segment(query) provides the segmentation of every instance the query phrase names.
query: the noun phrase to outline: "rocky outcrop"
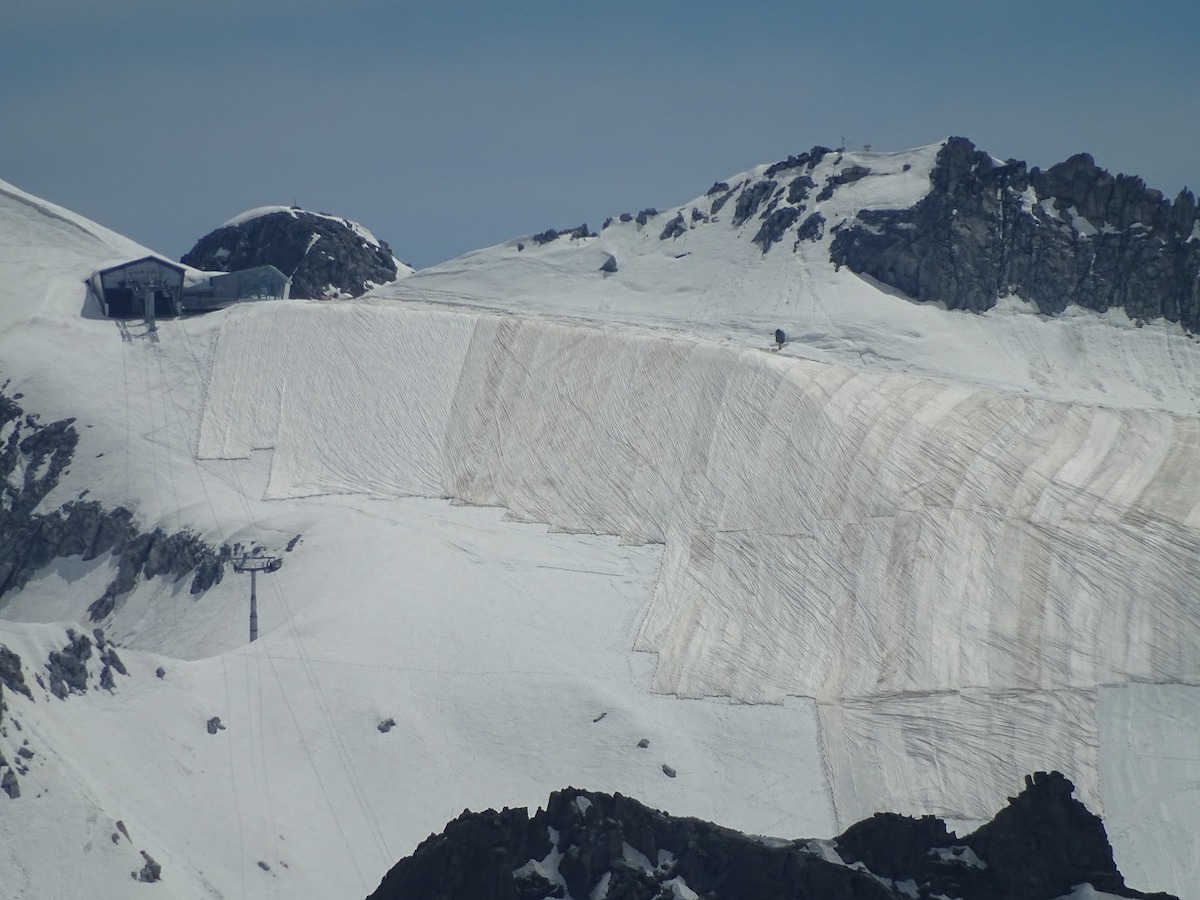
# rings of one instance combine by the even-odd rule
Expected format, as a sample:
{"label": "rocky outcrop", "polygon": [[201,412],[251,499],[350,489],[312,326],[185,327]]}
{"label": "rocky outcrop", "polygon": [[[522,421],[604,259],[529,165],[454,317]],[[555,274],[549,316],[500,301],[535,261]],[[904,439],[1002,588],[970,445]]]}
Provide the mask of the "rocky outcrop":
{"label": "rocky outcrop", "polygon": [[291,278],[290,297],[316,299],[334,296],[359,296],[375,286],[393,281],[400,275],[410,271],[407,267],[399,268],[390,248],[356,223],[334,216],[291,208],[281,208],[221,227],[201,238],[181,260],[184,264],[208,271],[234,271],[262,265],[272,265]]}
{"label": "rocky outcrop", "polygon": [[68,643],[59,651],[50,651],[47,664],[49,689],[52,694],[60,699],[66,699],[69,693],[83,693],[87,691],[88,672],[86,663],[92,654],[93,642],[85,635],[78,634],[73,630],[67,629]]}
{"label": "rocky outcrop", "polygon": [[908,897],[957,897],[966,900],[1052,900],[1085,883],[1115,896],[1147,897],[1126,887],[1113,861],[1102,823],[1072,797],[1073,785],[1060,774],[1038,773],[994,820],[965,838],[957,838],[940,820],[883,814],[854,826],[832,841],[770,840],[748,836],[698,819],[672,817],[626,797],[569,788],[552,794],[546,808],[531,816],[523,808],[462,814],[391,869],[369,900],[395,900],[418,897],[428,900],[530,900],[534,898],[603,896],[642,900],[664,897],[742,898],[778,896],[817,900],[897,900]]}
{"label": "rocky outcrop", "polygon": [[1083,153],[1043,171],[1013,160],[1000,164],[962,138],[950,138],[939,152],[928,195],[908,210],[864,210],[839,231],[831,245],[832,262],[878,280],[916,299],[974,311],[989,310],[1002,295],[1017,295],[1036,305],[1041,312],[1053,316],[1072,304],[1098,311],[1120,308],[1137,321],[1160,317],[1200,332],[1200,234],[1195,197],[1186,189],[1172,202],[1134,176],[1111,175]]}
{"label": "rocky outcrop", "polygon": [[550,229],[532,236],[534,243],[540,246],[553,241],[561,237],[567,237],[573,239],[596,237],[596,233],[589,230],[586,222],[573,228],[560,230]]}
{"label": "rocky outcrop", "polygon": [[[32,693],[25,681],[20,656],[4,645],[0,643],[0,684],[6,690],[21,694],[32,700]],[[0,697],[0,713],[4,712],[4,705]]]}
{"label": "rocky outcrop", "polygon": [[0,429],[8,427],[8,434],[0,451],[0,596],[23,587],[34,574],[58,558],[77,557],[90,561],[108,553],[116,555],[117,575],[88,610],[96,622],[112,612],[120,597],[131,591],[141,577],[169,576],[177,580],[192,573],[191,594],[199,594],[220,581],[231,552],[227,546],[213,548],[188,529],[168,535],[160,529],[144,534],[138,529],[132,513],[123,507],[108,510],[101,503],[80,497],[49,511],[38,511],[43,499],[57,486],[73,458],[80,437],[71,418],[43,424],[36,414],[26,414],[18,402],[19,394],[9,397],[0,391]]}

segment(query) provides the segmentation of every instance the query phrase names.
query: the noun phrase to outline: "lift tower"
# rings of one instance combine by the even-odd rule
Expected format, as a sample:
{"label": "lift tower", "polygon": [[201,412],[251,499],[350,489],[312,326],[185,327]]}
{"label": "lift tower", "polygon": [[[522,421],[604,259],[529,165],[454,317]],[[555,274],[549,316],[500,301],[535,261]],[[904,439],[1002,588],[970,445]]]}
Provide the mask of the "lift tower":
{"label": "lift tower", "polygon": [[278,571],[282,564],[282,559],[278,557],[254,556],[243,556],[231,560],[235,572],[240,573],[249,572],[251,576],[250,615],[249,625],[250,641],[254,642],[258,636],[258,626],[256,584],[256,577],[259,572],[269,573]]}

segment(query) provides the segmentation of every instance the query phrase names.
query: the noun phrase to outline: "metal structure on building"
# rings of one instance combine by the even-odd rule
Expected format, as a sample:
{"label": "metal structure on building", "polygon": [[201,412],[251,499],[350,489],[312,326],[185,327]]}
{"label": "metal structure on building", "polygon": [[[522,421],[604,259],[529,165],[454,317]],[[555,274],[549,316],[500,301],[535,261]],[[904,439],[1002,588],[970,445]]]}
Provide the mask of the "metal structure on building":
{"label": "metal structure on building", "polygon": [[182,308],[185,313],[210,311],[227,307],[237,303],[287,298],[290,287],[290,279],[274,266],[265,265],[226,273],[214,273],[199,281],[184,288],[182,299]]}
{"label": "metal structure on building", "polygon": [[153,332],[157,316],[178,316],[181,311],[181,301],[184,289],[185,267],[156,256],[147,256],[96,271],[89,280],[89,287],[98,299],[105,316],[112,318],[144,317]]}
{"label": "metal structure on building", "polygon": [[86,282],[97,299],[105,317],[117,319],[144,318],[153,333],[158,317],[171,317],[220,309],[239,303],[263,300],[287,299],[290,289],[290,279],[274,266],[266,265],[225,273],[201,273],[157,256],[148,256],[95,271]]}

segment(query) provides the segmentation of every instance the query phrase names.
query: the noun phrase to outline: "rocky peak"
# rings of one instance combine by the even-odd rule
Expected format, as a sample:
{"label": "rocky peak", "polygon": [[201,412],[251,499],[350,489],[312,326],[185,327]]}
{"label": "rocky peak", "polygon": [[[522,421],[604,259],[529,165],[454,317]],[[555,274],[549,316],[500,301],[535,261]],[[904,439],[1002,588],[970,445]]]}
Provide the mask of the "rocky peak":
{"label": "rocky peak", "polygon": [[930,176],[931,191],[908,209],[862,210],[838,232],[829,249],[833,263],[874,278],[916,299],[977,311],[989,310],[1002,295],[1014,294],[1034,304],[1042,313],[1053,315],[1073,304],[1098,311],[1119,308],[1138,321],[1161,317],[1193,331],[1200,330],[1200,246],[1194,195],[1184,189],[1173,203],[1134,176],[1111,175],[1084,152],[1043,171],[1014,160],[999,164],[964,138],[951,138],[942,146]]}
{"label": "rocky peak", "polygon": [[733,898],[779,896],[828,900],[895,900],[915,896],[945,896],[973,900],[1054,900],[1085,883],[1116,896],[1146,897],[1126,887],[1114,863],[1102,823],[1072,796],[1073,784],[1058,773],[1038,773],[996,818],[968,837],[958,839],[938,818],[877,814],[830,841],[764,839],[692,818],[673,817],[625,796],[570,788],[553,793],[544,808],[531,816],[523,809],[462,814],[393,867],[369,900],[418,897],[428,900],[508,900],[606,896],[642,900],[665,897]]}
{"label": "rocky peak", "polygon": [[375,287],[411,273],[412,269],[397,262],[389,246],[357,223],[335,216],[286,207],[268,207],[241,215],[200,239],[181,260],[184,264],[208,271],[233,271],[263,265],[272,265],[291,278],[290,297],[316,299],[338,296],[356,297]]}

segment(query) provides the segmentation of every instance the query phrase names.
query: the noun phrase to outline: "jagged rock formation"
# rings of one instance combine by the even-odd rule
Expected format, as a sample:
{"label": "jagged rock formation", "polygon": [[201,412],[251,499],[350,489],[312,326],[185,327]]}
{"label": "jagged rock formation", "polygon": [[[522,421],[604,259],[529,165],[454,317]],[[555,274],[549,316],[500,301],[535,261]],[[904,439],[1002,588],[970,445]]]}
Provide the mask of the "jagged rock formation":
{"label": "jagged rock formation", "polygon": [[532,239],[539,246],[563,237],[574,239],[589,237],[596,237],[596,233],[589,230],[585,222],[573,228],[557,230],[550,229],[534,235]]}
{"label": "jagged rock formation", "polygon": [[[6,690],[22,694],[32,700],[32,692],[25,682],[20,656],[4,645],[0,643],[0,684]],[[4,712],[5,707],[0,697],[0,715]]]}
{"label": "jagged rock formation", "polygon": [[390,870],[369,900],[531,900],[548,897],[616,897],[638,900],[666,897],[749,898],[776,896],[828,900],[895,900],[912,897],[956,897],[965,900],[1054,900],[1084,883],[1115,896],[1168,898],[1166,894],[1146,895],[1126,887],[1115,865],[1102,822],[1072,797],[1073,785],[1060,773],[1037,773],[993,820],[965,838],[957,838],[940,819],[880,814],[852,827],[831,842],[756,838],[696,819],[675,817],[646,807],[631,798],[569,788],[552,794],[545,810],[530,816],[525,809],[464,813]]}
{"label": "jagged rock formation", "polygon": [[332,296],[359,296],[375,286],[393,281],[412,269],[398,264],[386,242],[377,239],[356,223],[338,217],[291,208],[273,209],[265,214],[241,217],[201,238],[181,260],[184,264],[208,271],[233,271],[263,265],[272,265],[291,278],[290,297],[316,299]]}
{"label": "jagged rock formation", "polygon": [[964,138],[951,138],[941,149],[931,175],[932,191],[909,210],[864,210],[837,234],[830,248],[833,262],[874,278],[916,299],[976,311],[989,310],[1000,296],[1015,294],[1035,304],[1041,312],[1054,316],[1072,304],[1099,311],[1120,308],[1137,321],[1160,317],[1200,331],[1200,234],[1195,197],[1184,189],[1172,203],[1134,176],[1110,175],[1081,153],[1043,172],[1014,160],[999,164]]}
{"label": "jagged rock formation", "polygon": [[47,512],[36,511],[44,498],[56,487],[73,458],[79,437],[72,418],[43,424],[35,414],[26,414],[17,400],[0,392],[0,429],[8,429],[0,451],[0,595],[22,588],[36,572],[57,558],[77,556],[89,561],[109,552],[117,555],[117,574],[101,596],[88,608],[93,620],[98,622],[113,610],[120,597],[132,590],[139,578],[166,575],[179,579],[192,572],[191,594],[199,594],[220,581],[231,550],[226,546],[213,548],[187,529],[168,535],[160,529],[147,533],[140,532],[130,511],[123,507],[107,510],[99,502],[79,498]]}
{"label": "jagged rock formation", "polygon": [[59,651],[51,651],[47,662],[49,689],[52,694],[60,699],[65,699],[69,693],[86,693],[88,674],[86,663],[92,654],[92,642],[86,635],[78,634],[72,629],[67,630],[68,643]]}

